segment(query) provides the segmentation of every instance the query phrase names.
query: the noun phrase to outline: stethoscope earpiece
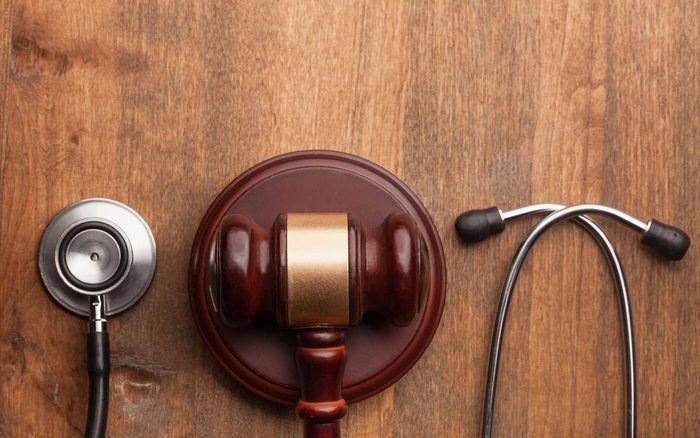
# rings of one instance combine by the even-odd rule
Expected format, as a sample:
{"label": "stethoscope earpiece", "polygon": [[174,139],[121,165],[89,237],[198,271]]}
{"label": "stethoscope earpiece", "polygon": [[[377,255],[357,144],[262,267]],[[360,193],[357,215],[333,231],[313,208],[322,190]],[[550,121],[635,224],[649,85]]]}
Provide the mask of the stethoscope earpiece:
{"label": "stethoscope earpiece", "polygon": [[455,228],[458,235],[464,243],[477,243],[502,232],[505,228],[505,222],[502,217],[500,210],[496,207],[489,207],[491,208],[470,210],[459,215],[455,221]]}
{"label": "stethoscope earpiece", "polygon": [[642,235],[641,242],[650,247],[669,260],[677,261],[682,259],[688,250],[691,243],[689,236],[682,230],[676,227],[661,222],[653,219],[648,224],[647,229]]}

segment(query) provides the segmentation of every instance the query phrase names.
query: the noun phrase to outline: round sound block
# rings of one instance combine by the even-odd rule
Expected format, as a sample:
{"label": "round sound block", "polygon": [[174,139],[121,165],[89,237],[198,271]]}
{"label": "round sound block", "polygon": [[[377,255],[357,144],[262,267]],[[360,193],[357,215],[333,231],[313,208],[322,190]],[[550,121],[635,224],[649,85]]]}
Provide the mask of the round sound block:
{"label": "round sound block", "polygon": [[296,340],[294,331],[279,328],[271,317],[244,328],[233,328],[226,326],[212,296],[210,285],[212,248],[217,228],[225,215],[237,213],[246,215],[262,227],[270,227],[279,214],[289,212],[347,212],[355,216],[367,227],[378,227],[391,212],[405,212],[414,219],[425,241],[428,254],[429,276],[426,300],[421,312],[410,325],[403,327],[393,326],[378,316],[367,315],[361,323],[346,330],[347,361],[342,386],[342,395],[349,404],[372,396],[394,383],[412,367],[427,348],[439,324],[444,306],[446,279],[444,255],[438,233],[426,209],[411,190],[395,176],[373,163],[349,154],[326,151],[306,151],[278,156],[255,166],[234,180],[216,199],[205,214],[194,239],[189,268],[189,288],[192,311],[199,331],[207,346],[219,363],[241,384],[261,396],[275,402],[287,405],[295,404],[300,396],[294,356]]}

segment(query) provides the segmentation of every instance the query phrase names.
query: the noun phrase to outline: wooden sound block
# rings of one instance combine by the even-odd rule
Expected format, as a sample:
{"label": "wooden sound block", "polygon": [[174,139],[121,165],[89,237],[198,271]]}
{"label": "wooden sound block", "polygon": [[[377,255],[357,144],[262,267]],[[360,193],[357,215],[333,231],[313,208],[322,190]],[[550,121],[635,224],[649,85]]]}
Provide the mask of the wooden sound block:
{"label": "wooden sound block", "polygon": [[189,287],[191,307],[199,332],[214,357],[237,381],[260,396],[281,404],[294,405],[301,398],[295,361],[296,332],[279,328],[272,316],[242,328],[233,328],[226,325],[211,293],[211,264],[213,244],[218,226],[227,214],[244,214],[263,227],[270,227],[282,212],[348,212],[369,227],[379,226],[391,212],[404,212],[413,218],[425,242],[428,255],[428,283],[425,303],[420,314],[407,326],[397,328],[378,315],[368,314],[358,325],[348,328],[345,334],[347,360],[342,386],[342,395],[349,404],[376,394],[397,381],[416,363],[428,346],[439,324],[444,306],[446,279],[445,263],[441,241],[430,216],[415,194],[395,176],[373,163],[349,154],[327,151],[305,151],[279,156],[258,164],[234,180],[214,201],[203,218],[194,240],[189,267]]}

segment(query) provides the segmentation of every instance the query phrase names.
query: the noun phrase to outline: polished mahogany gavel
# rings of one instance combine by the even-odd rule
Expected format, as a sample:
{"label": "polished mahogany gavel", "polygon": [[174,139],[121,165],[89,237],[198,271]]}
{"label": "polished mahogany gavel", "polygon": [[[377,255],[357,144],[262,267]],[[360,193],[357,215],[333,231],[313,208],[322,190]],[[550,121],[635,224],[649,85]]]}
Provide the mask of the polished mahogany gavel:
{"label": "polished mahogany gavel", "polygon": [[348,409],[340,391],[346,357],[343,328],[359,323],[367,312],[378,313],[395,325],[408,325],[421,309],[427,285],[427,252],[419,230],[411,217],[403,213],[391,213],[377,228],[363,228],[357,219],[346,213],[287,213],[279,215],[271,228],[260,227],[246,216],[235,214],[225,216],[220,225],[217,238],[218,301],[224,322],[233,328],[250,324],[263,314],[274,315],[280,327],[298,330],[295,356],[302,395],[297,404],[297,413],[305,422],[305,436],[313,438],[340,436],[339,421]]}

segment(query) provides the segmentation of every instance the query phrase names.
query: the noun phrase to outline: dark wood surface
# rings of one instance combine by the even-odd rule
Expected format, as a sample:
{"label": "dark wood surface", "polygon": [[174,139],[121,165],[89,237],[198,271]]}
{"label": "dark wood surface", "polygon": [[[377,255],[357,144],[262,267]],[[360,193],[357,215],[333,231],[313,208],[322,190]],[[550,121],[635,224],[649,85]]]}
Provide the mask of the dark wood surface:
{"label": "dark wood surface", "polygon": [[[341,425],[347,436],[473,436],[478,432],[491,327],[501,281],[513,251],[531,223],[514,224],[500,237],[473,247],[459,246],[451,222],[462,209],[494,205],[509,208],[533,202],[598,202],[618,207],[646,219],[652,216],[685,229],[697,240],[700,223],[700,26],[700,6],[695,1],[441,2],[354,2],[330,3],[132,0],[128,2],[0,0],[0,260],[0,436],[81,436],[86,406],[85,322],[58,309],[43,292],[36,269],[36,250],[43,227],[65,204],[89,196],[110,197],[132,205],[150,223],[158,244],[159,265],[152,289],[134,310],[111,321],[113,364],[109,432],[113,437],[188,436],[286,436],[302,432],[293,412],[256,398],[229,378],[210,356],[196,333],[188,305],[186,275],[189,250],[198,222],[215,195],[240,172],[263,159],[291,150],[329,148],[356,153],[396,173],[422,198],[442,233],[448,264],[448,297],[442,325],[426,355],[398,384],[378,396],[351,406]],[[498,436],[619,436],[623,427],[623,371],[617,302],[604,260],[589,237],[572,225],[558,227],[538,243],[517,287],[506,335],[495,428]],[[699,436],[698,389],[700,378],[700,292],[697,244],[680,263],[666,263],[640,247],[635,236],[616,225],[602,221],[617,245],[629,278],[637,349],[639,436]]]}

